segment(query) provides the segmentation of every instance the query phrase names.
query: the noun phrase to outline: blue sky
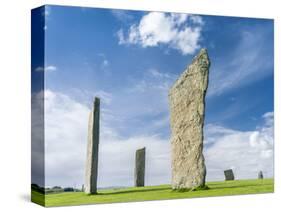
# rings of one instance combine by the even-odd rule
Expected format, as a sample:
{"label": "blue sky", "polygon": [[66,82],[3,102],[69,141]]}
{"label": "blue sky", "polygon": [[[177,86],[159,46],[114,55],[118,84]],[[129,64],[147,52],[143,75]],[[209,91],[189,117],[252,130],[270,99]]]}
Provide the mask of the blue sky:
{"label": "blue sky", "polygon": [[[169,125],[168,91],[174,81],[178,78],[201,48],[207,48],[211,62],[208,93],[206,98],[205,137],[205,155],[207,167],[207,180],[223,180],[223,169],[233,168],[239,178],[255,178],[259,169],[263,170],[268,177],[273,176],[273,20],[261,19],[194,15],[84,8],[76,7],[47,6],[42,14],[45,18],[45,66],[33,65],[34,74],[45,74],[46,158],[46,185],[62,185],[66,186],[81,185],[83,181],[84,171],[87,118],[94,96],[101,97],[101,153],[99,183],[101,187],[122,185],[129,186],[133,183],[132,164],[135,149],[145,145],[148,149],[148,164],[147,184],[168,183],[170,178]],[[213,155],[228,156],[223,162]],[[250,161],[243,165],[243,160]],[[76,170],[70,172],[65,170]],[[242,160],[238,160],[241,155]]]}

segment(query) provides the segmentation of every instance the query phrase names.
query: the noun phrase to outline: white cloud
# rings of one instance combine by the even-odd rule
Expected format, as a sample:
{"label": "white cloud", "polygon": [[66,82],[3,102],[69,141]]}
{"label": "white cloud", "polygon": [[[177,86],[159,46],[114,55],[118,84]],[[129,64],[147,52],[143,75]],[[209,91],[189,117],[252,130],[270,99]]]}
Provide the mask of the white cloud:
{"label": "white cloud", "polygon": [[44,71],[44,68],[40,66],[38,67],[37,68],[36,66],[35,71],[40,72]]}
{"label": "white cloud", "polygon": [[80,183],[84,176],[84,165],[86,149],[87,129],[87,124],[89,108],[75,101],[69,97],[63,94],[50,91],[46,89],[45,94],[45,165],[46,185],[52,185],[73,186],[77,183]]}
{"label": "white cloud", "polygon": [[218,62],[217,58],[211,58],[211,63],[209,86],[207,96],[212,96],[219,95],[226,92],[243,86],[252,83],[261,79],[265,77],[273,74],[273,53],[271,43],[268,41],[269,37],[269,30],[262,28],[254,28],[250,31],[242,31],[240,34],[239,40],[237,40],[237,44],[235,48],[230,52],[226,54]]}
{"label": "white cloud", "polygon": [[272,112],[268,112],[264,114],[263,117],[267,126],[273,126],[274,122],[273,124],[274,120],[274,113]]}
{"label": "white cloud", "polygon": [[99,184],[101,187],[110,185],[115,186],[134,186],[134,175],[135,153],[136,150],[143,147],[146,147],[146,173],[145,180],[146,185],[154,185],[163,184],[169,183],[170,179],[170,156],[169,158],[170,153],[169,142],[160,138],[156,135],[151,136],[137,136],[123,139],[119,138],[111,140],[104,140],[100,144],[100,155]]}
{"label": "white cloud", "polygon": [[51,12],[51,7],[47,5],[44,7],[44,16],[46,17],[50,16]]}
{"label": "white cloud", "polygon": [[32,151],[31,156],[32,170],[31,177],[32,183],[35,183],[41,186],[44,186],[44,157],[43,159],[44,153],[44,115],[43,117],[44,111],[44,94],[42,91],[37,93],[33,93],[31,96],[31,110],[32,126],[31,137],[32,141],[31,145]]}
{"label": "white cloud", "polygon": [[[230,129],[215,125],[207,125],[205,129],[205,145],[206,145],[204,153],[207,166],[207,180],[211,181],[216,180],[221,180],[224,178],[223,170],[233,168],[236,179],[246,179],[257,178],[258,171],[263,171],[265,177],[273,177],[273,145],[274,141],[273,134],[273,116],[269,116],[265,115],[264,120],[264,124],[256,129],[255,131],[239,131]],[[271,112],[266,114],[272,114]]]}
{"label": "white cloud", "polygon": [[108,69],[108,68],[110,64],[110,63],[105,54],[103,53],[99,53],[98,55],[102,60],[100,62],[100,68],[108,74],[110,73]]}
{"label": "white cloud", "polygon": [[203,25],[204,23],[204,22],[201,16],[196,15],[192,15],[191,17],[190,15],[190,18],[193,23]]}
{"label": "white cloud", "polygon": [[116,34],[119,40],[118,43],[119,45],[126,44],[126,39],[125,38],[123,29],[119,29]]}
{"label": "white cloud", "polygon": [[[45,155],[46,185],[52,186],[56,185],[67,186],[81,186],[84,182],[84,176],[85,158],[87,138],[87,125],[90,108],[64,94],[47,90],[45,93]],[[112,96],[108,93],[103,96],[110,96],[110,104],[104,104],[102,108],[101,117],[101,130],[99,164],[99,172],[98,183],[99,187],[114,186],[133,186],[135,150],[144,146],[147,148],[146,167],[146,185],[156,185],[170,182],[170,143],[168,138],[163,138],[154,132],[150,133],[127,135],[122,135],[119,130],[120,129],[115,120],[119,111],[112,111],[109,105],[114,104]],[[205,148],[204,152],[207,166],[207,181],[224,180],[223,171],[228,168],[233,168],[237,178],[256,178],[259,170],[264,172],[265,177],[273,177],[273,113],[267,113],[263,116],[264,124],[258,126],[256,130],[244,132],[210,124],[205,127]],[[151,123],[152,128],[158,128],[168,124],[169,117],[165,116]],[[126,110],[130,109],[127,104]],[[102,99],[102,103],[106,101]],[[144,110],[141,106],[140,110]]]}
{"label": "white cloud", "polygon": [[[45,159],[46,181],[47,186],[61,185],[66,186],[82,185],[84,182],[84,173],[87,136],[87,127],[89,108],[78,102],[66,95],[48,90],[45,93]],[[121,137],[110,124],[111,120],[110,111],[102,109],[101,120],[101,128],[99,170],[99,187],[112,186],[133,186],[135,150],[144,146],[147,147],[146,180],[146,184],[169,183],[169,166],[165,165],[169,163],[169,142],[160,138],[158,135]]]}
{"label": "white cloud", "polygon": [[129,21],[130,21],[134,18],[133,17],[131,14],[124,10],[120,10],[114,9],[115,10],[111,10],[112,15],[120,21],[126,23]]}
{"label": "white cloud", "polygon": [[52,65],[48,65],[50,66],[46,66],[45,68],[41,66],[40,66],[36,68],[35,67],[35,71],[40,72],[44,72],[42,71],[48,72],[52,72],[57,70],[57,67]]}
{"label": "white cloud", "polygon": [[42,13],[43,18],[44,16],[45,24],[43,28],[44,31],[47,31],[48,27],[47,24],[50,19],[51,11],[51,7],[47,5],[41,10],[43,10]]}
{"label": "white cloud", "polygon": [[128,31],[128,35],[126,37],[122,28],[117,33],[119,40],[119,44],[138,44],[143,47],[154,47],[163,44],[165,44],[172,48],[179,50],[184,55],[188,54],[192,54],[200,47],[199,42],[201,36],[201,32],[203,24],[203,21],[201,17],[184,14],[177,14],[173,13],[171,14],[156,12],[150,12],[142,17],[139,23],[131,25]]}

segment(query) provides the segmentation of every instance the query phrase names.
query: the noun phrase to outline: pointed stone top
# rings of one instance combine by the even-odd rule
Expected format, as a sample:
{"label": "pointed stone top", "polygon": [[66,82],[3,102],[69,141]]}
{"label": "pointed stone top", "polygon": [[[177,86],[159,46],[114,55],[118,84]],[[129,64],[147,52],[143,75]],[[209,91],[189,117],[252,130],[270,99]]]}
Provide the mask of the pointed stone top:
{"label": "pointed stone top", "polygon": [[202,48],[199,52],[193,59],[192,63],[196,60],[202,59],[207,61],[209,63],[210,62],[209,59],[208,52],[206,48]]}
{"label": "pointed stone top", "polygon": [[94,103],[93,104],[94,108],[98,108],[100,104],[100,98],[99,97],[95,97],[94,99]]}
{"label": "pointed stone top", "polygon": [[205,48],[203,48],[199,51],[198,56],[204,54],[208,54],[207,49]]}
{"label": "pointed stone top", "polygon": [[193,59],[190,66],[186,68],[188,69],[183,73],[185,73],[187,71],[191,72],[191,71],[189,67],[195,65],[200,66],[205,65],[209,66],[210,64],[210,62],[207,50],[206,48],[202,48],[199,52]]}
{"label": "pointed stone top", "polygon": [[99,97],[95,97],[94,100],[94,102],[100,102],[100,98]]}
{"label": "pointed stone top", "polygon": [[143,147],[138,149],[136,150],[138,151],[143,151],[147,148]]}
{"label": "pointed stone top", "polygon": [[99,97],[95,97],[94,99],[94,103],[95,105],[100,103],[100,98]]}
{"label": "pointed stone top", "polygon": [[179,86],[188,76],[196,74],[200,74],[204,75],[208,74],[210,63],[210,62],[207,50],[206,48],[202,48],[199,52],[193,59],[191,63],[184,71],[179,77],[170,89],[170,91]]}

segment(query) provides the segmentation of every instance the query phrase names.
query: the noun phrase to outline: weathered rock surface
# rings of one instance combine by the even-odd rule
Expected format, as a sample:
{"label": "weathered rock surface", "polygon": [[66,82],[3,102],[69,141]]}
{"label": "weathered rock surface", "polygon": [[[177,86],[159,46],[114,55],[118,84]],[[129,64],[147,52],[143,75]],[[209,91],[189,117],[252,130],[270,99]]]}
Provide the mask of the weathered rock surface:
{"label": "weathered rock surface", "polygon": [[98,157],[99,143],[100,111],[100,100],[99,98],[95,98],[93,110],[91,111],[89,116],[88,131],[88,139],[87,152],[86,167],[85,188],[85,193],[89,194],[93,194],[97,193],[97,187],[98,165]]}
{"label": "weathered rock surface", "polygon": [[234,174],[232,169],[229,169],[224,171],[225,179],[226,181],[230,180],[234,180],[235,178],[234,179]]}
{"label": "weathered rock surface", "polygon": [[205,187],[205,182],[206,170],[203,153],[203,130],[205,106],[205,95],[207,90],[210,61],[206,49],[202,49],[193,60],[191,65],[184,71],[171,88],[169,92],[170,120],[171,132],[172,162],[172,189],[194,189],[198,187]]}
{"label": "weathered rock surface", "polygon": [[138,187],[144,186],[145,176],[145,147],[137,150],[136,149],[135,166],[135,176],[134,174],[135,180],[135,186]]}

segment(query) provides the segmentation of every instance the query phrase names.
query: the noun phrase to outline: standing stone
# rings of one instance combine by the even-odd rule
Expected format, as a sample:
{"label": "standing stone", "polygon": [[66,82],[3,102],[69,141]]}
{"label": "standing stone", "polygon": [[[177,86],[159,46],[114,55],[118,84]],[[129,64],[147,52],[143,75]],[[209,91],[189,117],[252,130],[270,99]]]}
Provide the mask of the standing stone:
{"label": "standing stone", "polygon": [[171,133],[172,161],[172,189],[183,189],[192,190],[199,187],[201,188],[205,188],[205,182],[206,170],[203,153],[203,131],[205,107],[205,97],[208,85],[208,79],[210,62],[206,49],[202,49],[199,53],[193,60],[190,66],[184,71],[171,88],[169,92],[170,119]]}
{"label": "standing stone", "polygon": [[145,174],[145,147],[141,149],[139,149],[136,151],[135,162],[135,185],[136,187],[140,187],[144,186]]}
{"label": "standing stone", "polygon": [[234,179],[234,174],[232,169],[227,169],[229,170],[225,170],[224,173],[225,177],[225,181],[234,180],[235,178]]}
{"label": "standing stone", "polygon": [[263,179],[263,172],[261,171],[259,171],[258,175],[258,179]]}
{"label": "standing stone", "polygon": [[100,99],[96,97],[94,101],[94,104],[93,109],[90,113],[89,117],[88,130],[88,140],[87,151],[86,170],[85,191],[85,193],[90,194],[96,194],[97,192],[97,186],[98,164],[98,158],[99,140],[99,136],[100,114]]}

